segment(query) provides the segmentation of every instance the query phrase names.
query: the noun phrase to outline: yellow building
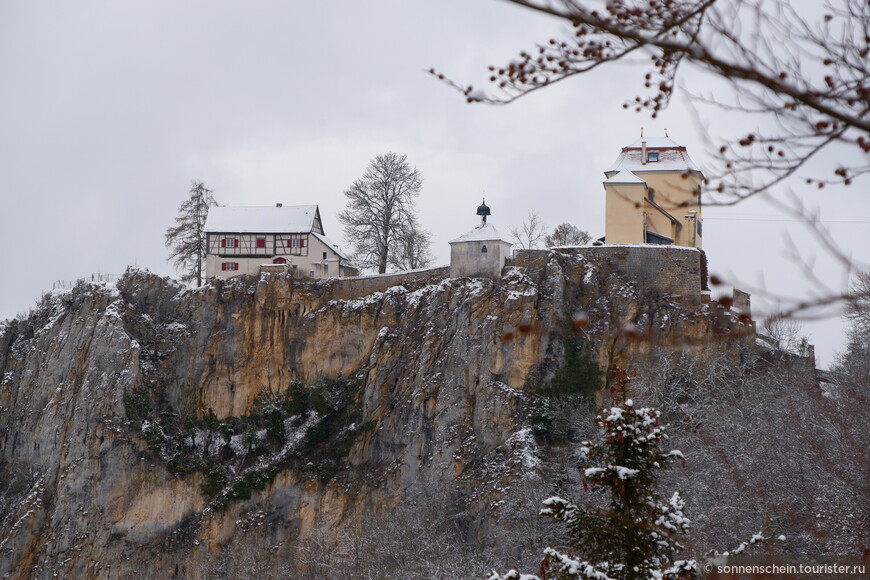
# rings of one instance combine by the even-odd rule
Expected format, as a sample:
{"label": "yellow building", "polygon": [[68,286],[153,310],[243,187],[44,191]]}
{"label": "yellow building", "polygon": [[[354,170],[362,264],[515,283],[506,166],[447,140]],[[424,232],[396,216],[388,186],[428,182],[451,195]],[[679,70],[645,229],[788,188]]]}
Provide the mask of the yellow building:
{"label": "yellow building", "polygon": [[604,183],[606,197],[605,244],[642,243],[673,245],[702,248],[701,186],[704,176],[688,156],[686,149],[669,138],[642,138],[624,148],[615,163],[605,171],[606,179]]}

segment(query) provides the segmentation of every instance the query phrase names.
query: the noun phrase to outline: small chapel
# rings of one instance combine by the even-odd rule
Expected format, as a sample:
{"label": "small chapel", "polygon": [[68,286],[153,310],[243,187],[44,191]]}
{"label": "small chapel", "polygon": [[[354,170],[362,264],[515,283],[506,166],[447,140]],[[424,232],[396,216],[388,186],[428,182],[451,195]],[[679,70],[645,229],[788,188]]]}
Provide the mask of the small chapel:
{"label": "small chapel", "polygon": [[477,208],[477,214],[480,218],[480,223],[474,228],[465,234],[449,242],[451,248],[450,277],[484,277],[499,278],[505,263],[511,256],[512,244],[504,239],[494,225],[487,223],[487,218],[492,214],[490,208],[484,202]]}

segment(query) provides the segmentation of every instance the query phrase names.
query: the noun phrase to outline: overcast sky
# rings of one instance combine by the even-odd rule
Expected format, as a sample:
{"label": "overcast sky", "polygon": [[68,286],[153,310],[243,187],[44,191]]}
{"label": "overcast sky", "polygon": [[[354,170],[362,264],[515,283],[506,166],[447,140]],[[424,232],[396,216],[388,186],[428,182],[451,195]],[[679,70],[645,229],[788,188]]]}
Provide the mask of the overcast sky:
{"label": "overcast sky", "polygon": [[[204,181],[223,205],[320,204],[326,234],[340,242],[343,235],[336,216],[344,207],[343,191],[362,174],[371,157],[390,150],[405,154],[426,180],[418,204],[421,224],[433,234],[433,250],[441,264],[449,260],[449,241],[476,224],[475,210],[484,192],[493,212],[491,221],[504,233],[533,208],[550,227],[567,220],[597,237],[603,235],[603,171],[644,128],[648,137],[670,133],[702,168],[708,160],[705,136],[749,122],[702,111],[699,124],[682,96],[659,119],[624,111],[621,103],[642,92],[642,69],[622,64],[557,85],[505,107],[466,104],[459,95],[423,71],[433,66],[463,83],[485,84],[487,64],[501,64],[564,30],[562,23],[498,0],[393,0],[313,2],[145,1],[25,1],[0,3],[0,241],[9,253],[0,277],[0,320],[27,311],[54,282],[100,273],[121,274],[129,264],[170,276],[162,237],[194,179]],[[758,200],[730,208],[705,207],[704,242],[711,268],[742,285],[806,296],[810,291],[800,267],[785,255],[784,236],[790,235],[818,273],[836,289],[844,284],[842,271],[799,225]],[[870,213],[866,182],[850,189],[808,194],[807,203],[818,208],[839,243],[867,262]],[[835,317],[805,327],[825,366],[842,343],[843,323]],[[686,76],[687,88],[699,93],[711,86],[702,76]]]}

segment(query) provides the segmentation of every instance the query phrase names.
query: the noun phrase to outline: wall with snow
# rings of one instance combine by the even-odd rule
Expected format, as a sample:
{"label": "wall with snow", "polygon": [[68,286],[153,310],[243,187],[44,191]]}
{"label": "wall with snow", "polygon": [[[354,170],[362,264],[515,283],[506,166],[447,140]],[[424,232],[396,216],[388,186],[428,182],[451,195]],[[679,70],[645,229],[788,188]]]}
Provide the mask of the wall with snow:
{"label": "wall with snow", "polygon": [[382,292],[392,287],[401,285],[413,290],[420,286],[437,283],[448,277],[449,269],[448,265],[434,268],[389,274],[350,278],[332,279],[326,282],[322,292],[330,299],[346,300],[369,295],[378,292]]}
{"label": "wall with snow", "polygon": [[[702,291],[706,285],[703,273],[707,271],[702,265],[706,259],[701,251],[693,248],[637,244],[586,246],[571,248],[558,248],[552,251],[581,257],[596,269],[599,279],[617,274],[636,283],[640,289],[651,289],[690,303],[701,303]],[[514,265],[537,271],[546,265],[550,250],[517,250],[514,256]]]}

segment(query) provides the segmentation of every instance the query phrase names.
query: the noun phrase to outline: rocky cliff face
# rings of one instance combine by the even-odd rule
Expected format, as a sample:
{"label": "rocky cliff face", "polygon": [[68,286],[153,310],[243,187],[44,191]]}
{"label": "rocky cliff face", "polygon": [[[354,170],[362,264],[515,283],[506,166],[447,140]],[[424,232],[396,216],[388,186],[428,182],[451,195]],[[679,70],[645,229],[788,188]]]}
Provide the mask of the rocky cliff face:
{"label": "rocky cliff face", "polygon": [[[416,578],[419,562],[401,558],[403,540],[421,553],[449,535],[476,555],[498,544],[461,577],[477,577],[490,565],[536,557],[543,530],[529,528],[537,502],[557,487],[576,482],[566,441],[586,428],[599,378],[594,369],[660,355],[660,347],[687,357],[710,346],[701,337],[724,337],[716,346],[730,362],[746,354],[752,327],[707,304],[687,303],[643,287],[577,255],[549,253],[529,267],[508,269],[501,280],[446,279],[436,283],[398,286],[356,298],[332,300],[326,286],[277,276],[220,282],[193,292],[147,273],[130,271],[115,287],[83,285],[70,292],[47,296],[33,314],[0,327],[0,522],[0,578],[263,577],[284,572],[313,577],[347,577],[327,562],[361,563],[377,538],[391,538],[389,562]],[[577,377],[555,410],[539,403],[568,384],[566,369]],[[532,514],[524,521],[513,517],[521,507]],[[431,558],[449,560],[445,549]],[[578,428],[555,429],[558,421]]]}

